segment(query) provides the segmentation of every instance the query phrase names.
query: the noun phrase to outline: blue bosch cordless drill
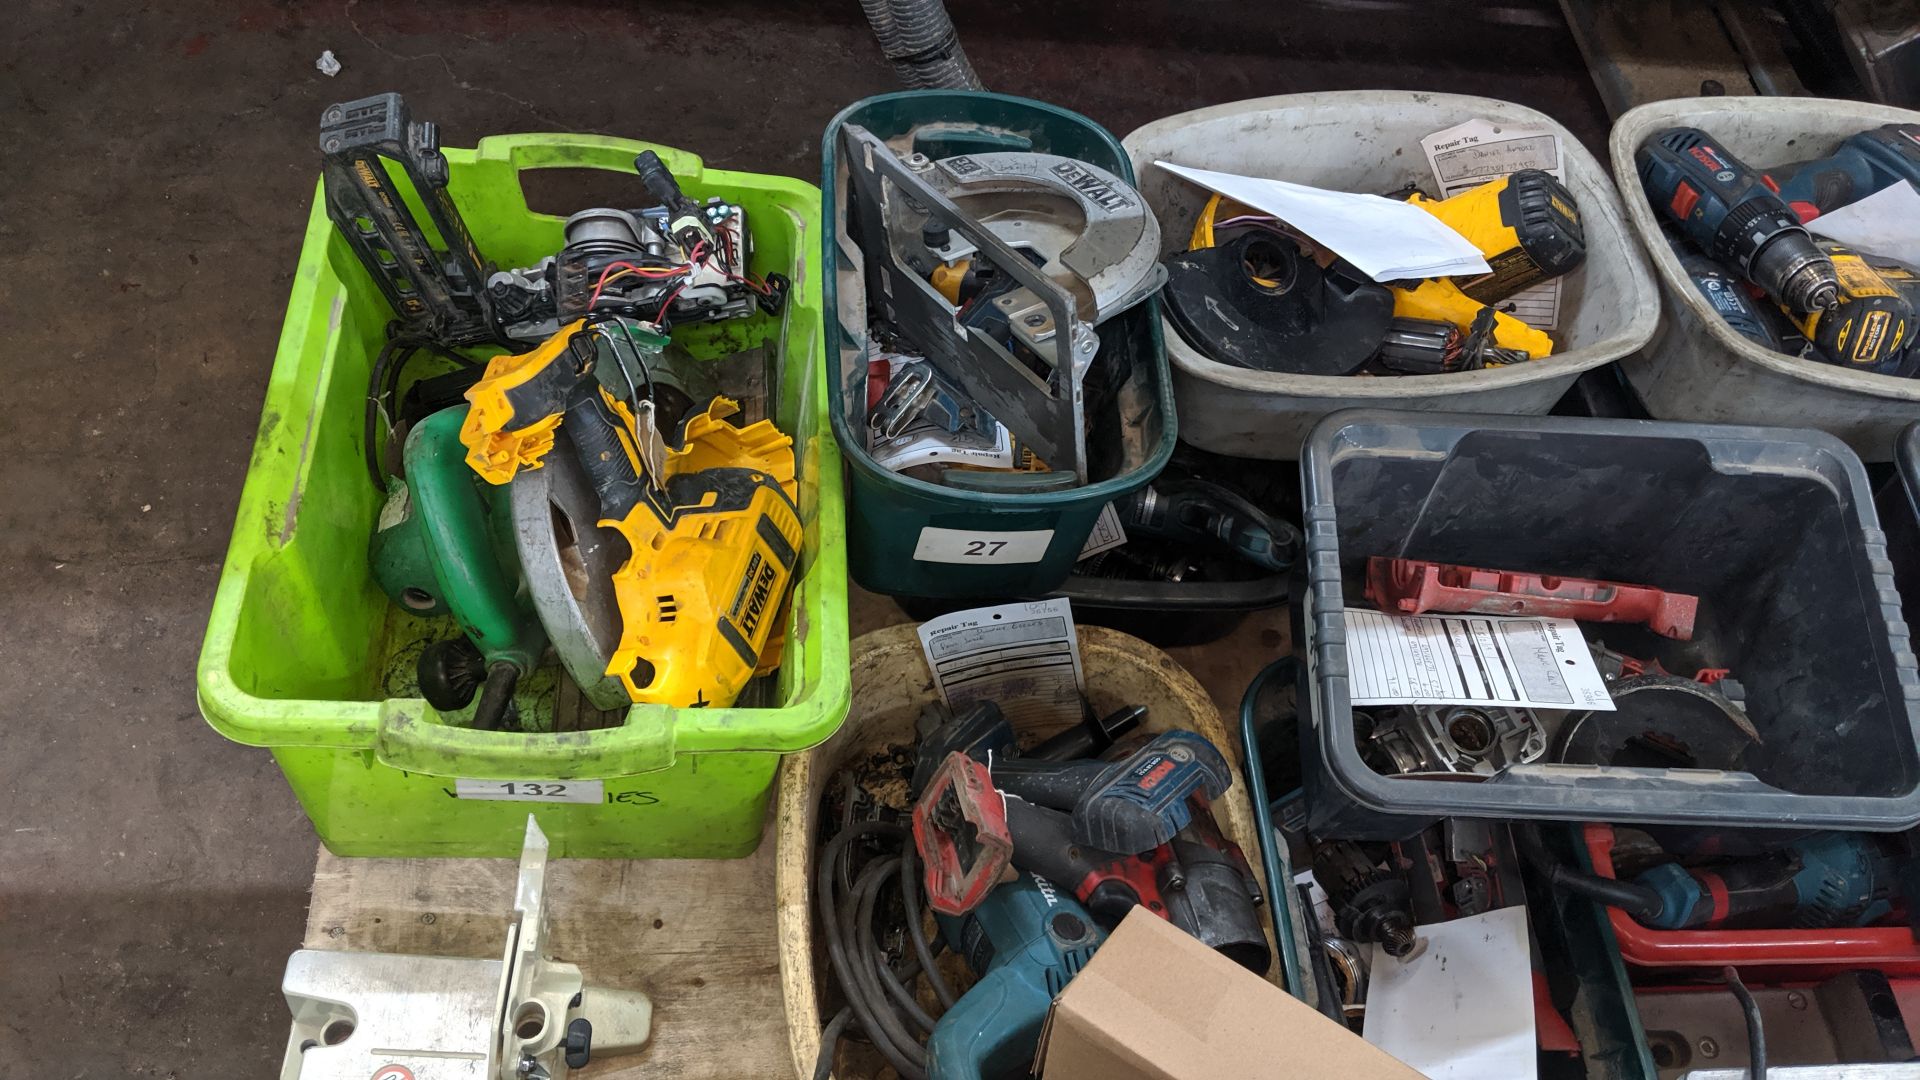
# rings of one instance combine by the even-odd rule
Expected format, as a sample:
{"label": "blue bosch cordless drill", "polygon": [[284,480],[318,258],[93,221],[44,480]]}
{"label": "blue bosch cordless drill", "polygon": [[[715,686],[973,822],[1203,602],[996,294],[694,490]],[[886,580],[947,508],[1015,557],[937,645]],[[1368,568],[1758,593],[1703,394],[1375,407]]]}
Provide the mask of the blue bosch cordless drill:
{"label": "blue bosch cordless drill", "polygon": [[1858,133],[1844,140],[1836,151],[1827,157],[1767,169],[1768,182],[1776,186],[1780,197],[1804,223],[1904,180],[1920,184],[1920,124],[1890,124]]}
{"label": "blue bosch cordless drill", "polygon": [[1658,133],[1636,152],[1636,164],[1645,192],[1655,211],[1667,217],[1684,237],[1710,257],[1733,266],[1797,318],[1830,308],[1840,299],[1840,284],[1833,260],[1823,253],[1797,218],[1775,192],[1765,176],[1741,162],[1705,132],[1692,128],[1671,128]]}
{"label": "blue bosch cordless drill", "polygon": [[965,959],[980,978],[939,1020],[926,1047],[928,1080],[1019,1080],[1030,1075],[1042,1025],[1054,997],[1091,957],[1106,935],[1079,903],[1046,880],[1025,872],[992,890],[978,906],[964,916],[937,916],[945,942]]}

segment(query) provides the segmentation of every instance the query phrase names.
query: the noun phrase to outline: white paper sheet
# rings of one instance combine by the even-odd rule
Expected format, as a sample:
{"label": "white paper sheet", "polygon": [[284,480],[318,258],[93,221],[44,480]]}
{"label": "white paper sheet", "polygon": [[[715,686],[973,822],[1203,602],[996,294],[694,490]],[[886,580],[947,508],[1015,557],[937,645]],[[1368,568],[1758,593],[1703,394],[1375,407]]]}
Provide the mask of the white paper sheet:
{"label": "white paper sheet", "polygon": [[1489,266],[1476,247],[1432,215],[1412,205],[1374,195],[1331,191],[1282,181],[1229,174],[1160,161],[1155,164],[1176,175],[1277,218],[1343,258],[1377,282],[1489,272]]}
{"label": "white paper sheet", "polygon": [[1528,924],[1524,905],[1417,928],[1426,946],[1404,962],[1388,956],[1379,946],[1373,946],[1363,1035],[1366,1040],[1434,1080],[1529,1080],[1537,1076],[1536,1041]]}
{"label": "white paper sheet", "polygon": [[1083,560],[1106,551],[1125,545],[1129,539],[1113,503],[1105,505],[1090,531],[1085,545],[1076,557],[1076,561]]}
{"label": "white paper sheet", "polygon": [[1911,183],[1901,182],[1893,185],[1863,199],[1816,218],[1806,226],[1811,231],[1859,250],[1896,259],[1920,267],[1920,195]]}
{"label": "white paper sheet", "polygon": [[1064,598],[959,611],[923,623],[918,633],[937,687],[944,700],[953,708],[979,700],[994,701],[1017,729],[1030,724],[1070,724],[1082,721],[1084,680],[1069,601]]}
{"label": "white paper sheet", "polygon": [[[1423,142],[1423,149],[1442,198],[1447,198],[1510,173],[1526,169],[1538,169],[1565,181],[1559,137],[1551,130],[1499,124],[1476,118],[1428,136]],[[1562,281],[1556,279],[1523,291],[1497,306],[1529,325],[1542,330],[1553,330],[1558,321]]]}
{"label": "white paper sheet", "polygon": [[1615,706],[1576,622],[1566,619],[1464,615],[1395,616],[1368,609],[1347,608],[1345,614],[1351,704],[1356,706],[1378,704],[1499,704],[1529,708],[1613,711]]}

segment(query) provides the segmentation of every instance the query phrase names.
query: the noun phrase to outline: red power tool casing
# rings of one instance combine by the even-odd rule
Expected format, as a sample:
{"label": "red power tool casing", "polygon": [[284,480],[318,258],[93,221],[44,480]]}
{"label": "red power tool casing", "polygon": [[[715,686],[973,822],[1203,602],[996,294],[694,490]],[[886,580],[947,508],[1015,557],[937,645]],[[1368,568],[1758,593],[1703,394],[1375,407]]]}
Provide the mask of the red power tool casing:
{"label": "red power tool casing", "polygon": [[[1073,893],[1104,926],[1110,918],[1115,925],[1136,903],[1164,917],[1171,918],[1164,890],[1170,883],[1168,874],[1184,875],[1184,869],[1174,857],[1172,841],[1142,853],[1123,855],[1082,848],[1077,852],[1086,870],[1078,880],[1067,883]],[[1178,839],[1205,846],[1230,860],[1251,880],[1253,872],[1241,848],[1221,834],[1204,798],[1195,795],[1193,821]],[[1016,847],[1015,861],[1021,860]]]}
{"label": "red power tool casing", "polygon": [[1506,571],[1377,556],[1368,560],[1366,597],[1382,611],[1405,616],[1428,612],[1540,616],[1606,623],[1644,623],[1657,634],[1679,640],[1691,639],[1698,608],[1698,597],[1645,586],[1606,581]]}
{"label": "red power tool casing", "polygon": [[929,904],[937,913],[959,916],[978,906],[1009,870],[1013,849],[1005,801],[993,784],[987,765],[955,751],[941,763],[911,814],[915,845],[924,863],[925,887]]}

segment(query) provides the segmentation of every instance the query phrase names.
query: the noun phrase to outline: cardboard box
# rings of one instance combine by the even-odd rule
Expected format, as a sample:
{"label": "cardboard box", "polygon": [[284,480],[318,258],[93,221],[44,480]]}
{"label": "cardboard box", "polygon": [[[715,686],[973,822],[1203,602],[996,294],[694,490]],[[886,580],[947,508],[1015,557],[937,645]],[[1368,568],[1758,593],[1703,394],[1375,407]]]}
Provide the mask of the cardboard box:
{"label": "cardboard box", "polygon": [[1044,1080],[1266,1080],[1278,1076],[1338,1076],[1343,1080],[1421,1080],[1421,1074],[1322,1015],[1282,989],[1254,975],[1148,911],[1137,907],[1118,927],[1086,967],[1056,999],[1041,1038],[1038,1075]]}

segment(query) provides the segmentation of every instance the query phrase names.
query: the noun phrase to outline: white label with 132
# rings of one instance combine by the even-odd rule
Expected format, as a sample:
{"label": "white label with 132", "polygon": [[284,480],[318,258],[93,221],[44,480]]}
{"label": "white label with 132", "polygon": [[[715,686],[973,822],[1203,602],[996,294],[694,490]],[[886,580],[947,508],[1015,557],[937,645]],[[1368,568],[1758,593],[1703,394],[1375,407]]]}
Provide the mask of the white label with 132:
{"label": "white label with 132", "polygon": [[597,804],[603,802],[603,780],[567,781],[509,781],[456,779],[455,792],[459,798],[479,800]]}

